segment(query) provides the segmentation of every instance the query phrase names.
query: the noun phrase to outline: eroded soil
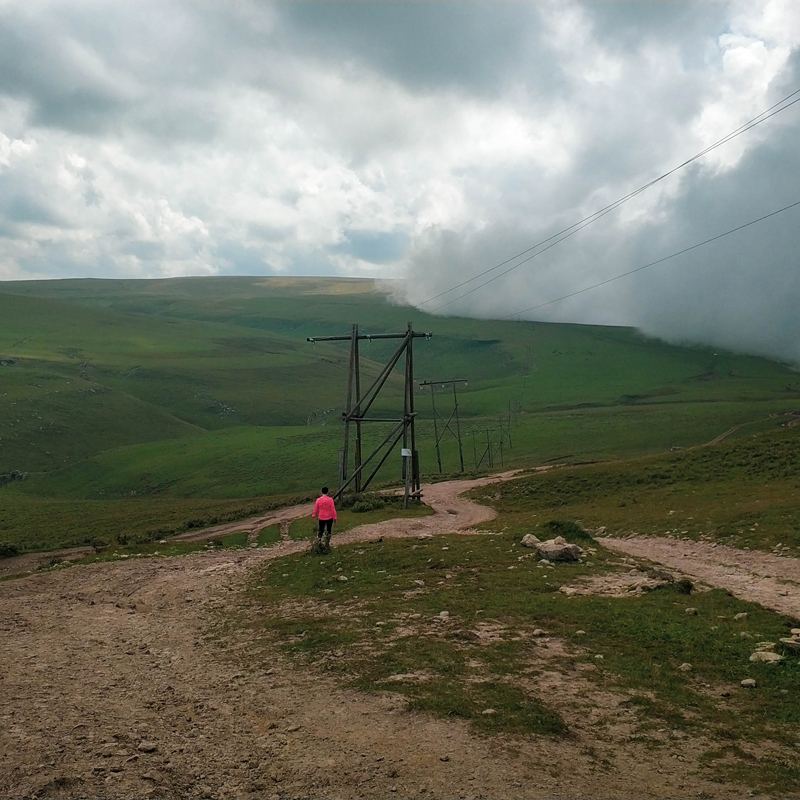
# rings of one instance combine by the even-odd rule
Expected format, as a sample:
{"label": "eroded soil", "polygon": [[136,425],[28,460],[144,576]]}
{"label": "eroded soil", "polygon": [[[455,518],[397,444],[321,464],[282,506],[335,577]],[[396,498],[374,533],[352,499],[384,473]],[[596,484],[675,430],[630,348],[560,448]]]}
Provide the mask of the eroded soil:
{"label": "eroded soil", "polygon": [[[656,748],[632,737],[636,711],[623,705],[626,697],[591,689],[578,670],[566,676],[557,641],[552,643],[553,664],[531,683],[551,701],[551,694],[574,732],[565,740],[476,736],[463,722],[407,712],[399,695],[370,696],[343,689],[330,678],[293,667],[265,642],[257,650],[269,654],[261,664],[243,655],[253,651],[242,630],[221,631],[213,624],[244,608],[241,589],[255,566],[306,547],[305,543],[283,541],[271,548],[199,553],[173,558],[141,558],[73,567],[0,583],[0,797],[529,797],[743,797],[748,791],[740,785],[714,783],[699,774],[697,759],[708,744],[661,731],[670,745]],[[430,517],[365,526],[335,538],[333,543],[462,531],[493,517],[493,512],[457,495],[492,479],[443,483],[425,487],[425,496],[437,513]],[[704,555],[718,560],[716,549]]]}
{"label": "eroded soil", "polygon": [[665,537],[633,536],[625,538],[604,538],[600,540],[609,549],[657,562],[705,584],[726,589],[738,597],[761,605],[800,621],[800,559],[735,548],[720,544],[682,540]]}

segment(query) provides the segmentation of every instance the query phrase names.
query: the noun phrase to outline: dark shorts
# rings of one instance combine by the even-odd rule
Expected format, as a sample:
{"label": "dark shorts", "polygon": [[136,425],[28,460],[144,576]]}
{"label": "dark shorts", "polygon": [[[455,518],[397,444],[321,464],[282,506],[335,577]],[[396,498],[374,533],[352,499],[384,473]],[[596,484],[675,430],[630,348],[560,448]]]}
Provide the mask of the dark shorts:
{"label": "dark shorts", "polygon": [[327,534],[330,535],[332,530],[332,525],[334,520],[332,518],[327,520],[318,519],[318,536],[321,537],[323,536],[323,532],[327,529]]}

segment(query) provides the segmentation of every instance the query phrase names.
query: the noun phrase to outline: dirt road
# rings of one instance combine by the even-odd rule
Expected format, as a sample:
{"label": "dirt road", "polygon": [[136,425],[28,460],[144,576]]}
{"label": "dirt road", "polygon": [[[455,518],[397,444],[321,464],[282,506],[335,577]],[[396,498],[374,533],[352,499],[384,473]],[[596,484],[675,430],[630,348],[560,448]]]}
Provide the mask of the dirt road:
{"label": "dirt road", "polygon": [[800,563],[798,559],[754,551],[746,551],[719,544],[680,540],[664,537],[639,536],[619,539],[607,537],[600,540],[606,547],[635,557],[646,558],[678,571],[691,578],[709,585],[726,589],[743,599],[757,603],[800,621]]}
{"label": "dirt road", "polygon": [[[258,668],[236,656],[250,646],[241,633],[211,628],[218,615],[242,608],[240,590],[251,571],[266,560],[300,550],[304,543],[282,542],[270,549],[197,553],[177,558],[132,558],[125,561],[77,566],[0,584],[0,797],[188,797],[229,798],[284,797],[672,797],[677,796],[740,797],[747,793],[740,785],[712,783],[695,774],[699,743],[679,738],[657,751],[630,738],[632,710],[608,692],[600,704],[567,694],[562,708],[574,732],[568,741],[475,737],[464,723],[408,712],[397,695],[367,696],[340,688],[328,678],[291,667],[276,651]],[[338,542],[461,531],[493,517],[492,511],[457,496],[463,491],[497,478],[444,483],[426,487],[425,496],[437,512],[434,516],[365,526],[340,536]],[[543,685],[563,686],[563,676],[542,676]]]}

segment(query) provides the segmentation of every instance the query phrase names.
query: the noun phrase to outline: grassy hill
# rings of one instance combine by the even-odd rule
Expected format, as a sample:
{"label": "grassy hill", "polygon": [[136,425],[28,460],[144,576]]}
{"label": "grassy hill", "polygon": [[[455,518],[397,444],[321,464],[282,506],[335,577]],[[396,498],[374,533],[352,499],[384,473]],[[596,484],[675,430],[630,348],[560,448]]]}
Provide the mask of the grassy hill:
{"label": "grassy hill", "polygon": [[[470,379],[458,395],[467,465],[471,468],[484,449],[487,429],[496,445],[498,418],[512,410],[512,449],[504,443],[503,462],[518,465],[634,456],[702,443],[739,424],[744,432],[778,425],[778,415],[800,406],[800,376],[784,364],[707,348],[673,346],[625,328],[434,317],[396,303],[372,281],[305,278],[193,278],[152,281],[71,280],[0,283],[0,474],[27,473],[27,479],[0,487],[0,539],[18,538],[33,505],[57,499],[62,541],[82,542],[98,515],[67,514],[65,503],[124,501],[150,519],[154,503],[172,500],[191,517],[195,501],[206,515],[210,503],[308,492],[323,482],[335,483],[347,367],[347,344],[307,344],[306,336],[345,334],[356,321],[364,334],[402,330],[408,321],[434,337],[415,344],[415,372],[419,380],[456,377]],[[418,394],[421,465],[428,476],[436,470],[429,393]],[[362,344],[364,382],[374,375],[396,345],[378,341]],[[376,414],[396,414],[402,391],[399,373],[391,378],[388,395],[373,407]],[[454,471],[458,463],[454,440],[446,439],[444,469]],[[57,536],[38,515],[35,522],[42,542],[58,540]],[[449,415],[452,393],[437,388],[437,406]],[[399,466],[390,462],[380,477],[394,479]],[[26,546],[36,546],[37,534],[26,531]],[[366,446],[384,434],[376,424]],[[104,536],[113,517],[102,512]]]}

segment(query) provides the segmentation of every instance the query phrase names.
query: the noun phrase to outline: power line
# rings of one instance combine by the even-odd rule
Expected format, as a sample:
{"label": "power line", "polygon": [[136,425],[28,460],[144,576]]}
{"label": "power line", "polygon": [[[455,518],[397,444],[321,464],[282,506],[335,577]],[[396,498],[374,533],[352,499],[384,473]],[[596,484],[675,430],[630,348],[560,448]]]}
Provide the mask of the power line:
{"label": "power line", "polygon": [[546,244],[550,244],[495,276],[465,292],[432,309],[433,313],[480,289],[530,261],[609,213],[654,185],[706,155],[710,152],[769,119],[800,101],[800,97],[787,102],[800,93],[799,88],[736,129],[680,164],[628,194],[523,251],[488,269],[420,303],[421,306],[463,287],[485,276]]}
{"label": "power line", "polygon": [[770,218],[795,207],[800,206],[800,200],[791,204],[703,241],[639,267],[620,274],[613,277],[546,302],[538,304],[506,316],[501,319],[509,319],[581,294],[657,265],[694,250]]}

